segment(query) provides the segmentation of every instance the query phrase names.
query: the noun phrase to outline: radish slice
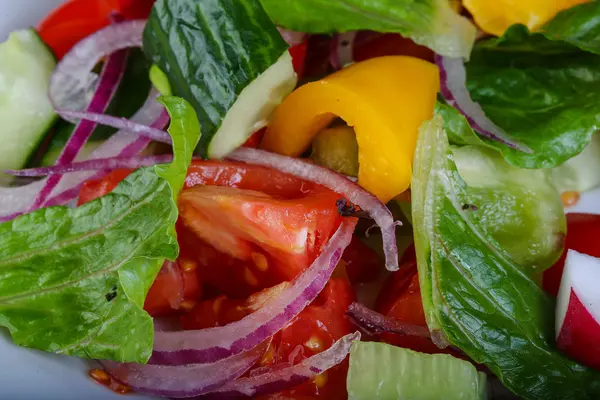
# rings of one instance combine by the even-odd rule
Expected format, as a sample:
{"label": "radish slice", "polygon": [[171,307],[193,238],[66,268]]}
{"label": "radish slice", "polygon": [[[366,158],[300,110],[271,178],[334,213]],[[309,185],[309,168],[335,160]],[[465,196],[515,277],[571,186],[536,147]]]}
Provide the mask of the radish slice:
{"label": "radish slice", "polygon": [[325,286],[339,261],[344,250],[350,243],[357,219],[349,218],[344,220],[325,248],[309,268],[300,275],[276,298],[270,301],[257,311],[236,322],[224,326],[194,331],[168,332],[155,332],[154,351],[149,364],[176,365],[215,362],[247,351],[269,338],[284,327],[319,295]]}
{"label": "radish slice", "polygon": [[453,58],[436,55],[435,60],[440,71],[441,89],[441,93],[449,104],[454,107],[464,115],[473,129],[482,135],[491,139],[502,143],[517,150],[528,153],[534,152],[527,146],[510,137],[507,133],[487,117],[480,105],[472,100],[467,88],[466,84],[467,76],[463,58]]}
{"label": "radish slice", "polygon": [[211,399],[228,398],[235,398],[241,396],[254,397],[278,392],[292,387],[302,383],[322,373],[336,365],[341,363],[347,356],[354,341],[360,340],[361,334],[357,332],[345,336],[335,343],[328,349],[318,354],[304,360],[298,364],[284,368],[279,368],[276,366],[263,373],[256,374],[250,373],[250,377],[246,377],[238,379],[220,388],[220,389],[206,397]]}
{"label": "radish slice", "polygon": [[386,259],[386,268],[391,271],[398,271],[398,255],[395,230],[397,224],[388,208],[373,195],[357,184],[347,179],[342,175],[330,170],[302,160],[255,149],[245,148],[239,148],[227,157],[233,160],[270,167],[297,177],[322,185],[343,196],[369,214],[380,228],[382,233],[383,246]]}
{"label": "radish slice", "polygon": [[558,295],[556,313],[556,328],[557,346],[574,359],[593,368],[600,370],[600,259],[579,253],[573,250],[569,250],[565,262],[565,266]]}
{"label": "radish slice", "polygon": [[81,110],[85,109],[89,102],[89,93],[95,91],[96,79],[95,74],[90,73],[97,63],[105,56],[127,48],[142,46],[142,35],[146,20],[135,20],[110,25],[87,37],[75,45],[57,66],[50,79],[49,94],[50,99],[56,109]]}
{"label": "radish slice", "polygon": [[359,303],[352,303],[346,312],[346,316],[356,325],[366,333],[371,334],[392,333],[410,336],[415,336],[429,338],[431,337],[428,327],[406,323],[394,318],[385,316],[374,311]]}
{"label": "radish slice", "polygon": [[89,112],[83,112],[64,110],[56,110],[56,113],[65,119],[83,120],[100,124],[147,137],[149,139],[167,144],[171,144],[171,138],[168,133],[160,129],[153,128],[153,127],[137,123],[126,118],[115,117],[99,113]]}
{"label": "radish slice", "polygon": [[131,363],[118,363],[111,361],[104,361],[100,362],[107,372],[114,378],[140,393],[149,394],[173,398],[186,398],[198,396],[215,390],[243,375],[247,371],[264,355],[271,340],[267,340],[266,342],[247,352],[210,364],[194,364],[177,366],[147,365]]}

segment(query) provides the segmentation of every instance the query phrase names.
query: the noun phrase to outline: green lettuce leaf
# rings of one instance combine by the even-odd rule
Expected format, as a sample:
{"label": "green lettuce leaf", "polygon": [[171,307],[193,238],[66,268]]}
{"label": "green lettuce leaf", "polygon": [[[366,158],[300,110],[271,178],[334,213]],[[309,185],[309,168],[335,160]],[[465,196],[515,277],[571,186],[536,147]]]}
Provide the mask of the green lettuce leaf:
{"label": "green lettuce leaf", "polygon": [[555,189],[554,170],[536,169],[523,169],[510,165],[493,146],[488,146],[488,142],[479,138],[469,125],[465,117],[452,107],[437,103],[435,113],[443,117],[450,144],[459,145],[453,148],[454,159],[461,177],[467,184],[467,202],[465,206],[472,210],[472,217],[520,264],[533,276],[550,267],[561,255],[566,233],[566,220],[559,192]]}
{"label": "green lettuce leaf", "polygon": [[200,130],[194,111],[184,99],[163,96],[162,101],[171,116],[170,133],[173,139],[174,157],[173,163],[140,169],[121,182],[112,193],[78,208],[54,207],[39,210],[0,225],[0,326],[7,327],[16,344],[61,354],[126,362],[146,362],[151,355],[153,339],[153,325],[151,317],[143,310],[143,303],[148,290],[166,258],[173,260],[179,255],[174,225],[178,215],[176,197],[182,188],[193,151],[200,137]]}
{"label": "green lettuce leaf", "polygon": [[357,30],[368,30],[398,33],[445,56],[469,58],[475,38],[476,29],[470,22],[452,10],[448,0],[346,0],[342,1],[322,0],[260,0],[267,12],[276,24],[294,30],[311,33],[333,33]]}
{"label": "green lettuce leaf", "polygon": [[457,346],[476,362],[485,364],[515,393],[525,399],[595,399],[600,397],[600,374],[564,357],[554,346],[554,302],[509,254],[481,225],[470,210],[462,208],[468,201],[468,188],[458,173],[441,116],[437,115],[432,120],[423,124],[417,147],[412,185],[413,215],[419,275],[426,318],[437,342]]}
{"label": "green lettuce leaf", "polygon": [[515,139],[527,145],[534,151],[530,154],[518,151],[499,143],[486,140],[488,144],[497,148],[511,164],[526,168],[549,168],[557,166],[583,151],[593,135],[600,127],[600,73],[599,36],[595,32],[600,31],[600,2],[592,2],[561,13],[538,33],[530,33],[524,25],[515,25],[508,29],[503,37],[482,41],[476,44],[470,61],[467,65],[467,85],[472,98],[481,105],[488,117]]}

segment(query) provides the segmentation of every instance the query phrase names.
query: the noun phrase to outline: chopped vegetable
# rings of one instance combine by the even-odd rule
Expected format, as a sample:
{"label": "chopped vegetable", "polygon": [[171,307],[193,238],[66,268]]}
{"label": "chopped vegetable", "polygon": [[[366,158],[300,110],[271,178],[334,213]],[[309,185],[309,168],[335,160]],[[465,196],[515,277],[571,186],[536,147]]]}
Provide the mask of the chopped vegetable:
{"label": "chopped vegetable", "polygon": [[262,8],[258,0],[223,0],[205,1],[185,0],[174,2],[157,0],[144,32],[144,51],[167,76],[174,94],[187,99],[195,108],[203,133],[198,152],[203,157],[222,158],[241,145],[257,130],[266,125],[268,118],[273,110],[296,85],[296,77],[287,45]]}
{"label": "chopped vegetable", "polygon": [[499,0],[492,1],[486,0],[464,0],[464,6],[470,12],[478,26],[485,32],[498,36],[502,36],[509,27],[515,24],[524,24],[531,30],[536,30],[541,27],[555,16],[559,12],[580,4],[591,1],[589,0]]}
{"label": "chopped vegetable", "polygon": [[307,84],[294,91],[275,111],[262,144],[266,150],[291,156],[298,156],[308,149],[315,135],[330,124],[336,117],[340,117],[355,129],[358,146],[358,183],[367,190],[376,195],[381,201],[386,202],[407,189],[410,183],[413,153],[420,124],[432,115],[439,86],[439,74],[435,65],[419,59],[400,56],[390,56],[363,61],[346,68],[320,81]]}
{"label": "chopped vegetable", "polygon": [[[551,30],[552,25],[543,33],[529,33],[525,27],[518,25],[511,27],[501,38],[482,41],[475,46],[471,60],[467,65],[467,85],[472,99],[480,105],[490,119],[507,133],[510,138],[528,147],[533,152],[524,152],[497,142],[485,141],[500,150],[511,164],[524,168],[549,168],[557,166],[583,151],[594,133],[599,129],[600,103],[596,98],[600,92],[600,55],[583,51],[571,44],[579,45],[570,34],[584,34],[588,29],[581,15],[572,15],[573,21],[579,21],[572,27],[573,33],[560,30]],[[600,3],[594,1],[594,10],[581,9],[581,11],[600,17]],[[593,42],[588,42],[588,47],[592,47]]]}
{"label": "chopped vegetable", "polygon": [[146,362],[151,354],[153,339],[152,319],[142,309],[145,296],[165,259],[175,259],[178,252],[174,225],[177,218],[176,196],[184,184],[185,174],[200,134],[193,110],[184,100],[164,97],[162,101],[170,113],[172,121],[170,130],[174,146],[174,161],[169,165],[142,169],[129,176],[109,195],[75,209],[57,207],[40,210],[0,225],[2,275],[0,281],[0,322],[9,329],[15,344],[87,358],[111,359],[119,361]]}
{"label": "chopped vegetable", "polygon": [[569,399],[592,398],[600,396],[600,374],[566,358],[553,346],[552,301],[537,284],[483,228],[463,205],[467,203],[467,187],[458,175],[451,154],[442,118],[438,116],[423,125],[417,149],[412,189],[412,206],[421,293],[428,325],[435,340],[440,344],[457,346],[476,362],[485,364],[508,388],[524,399]]}
{"label": "chopped vegetable", "polygon": [[343,174],[354,177],[358,176],[358,146],[355,132],[351,127],[345,126],[338,126],[336,127],[328,128],[317,134],[312,144],[311,158],[318,164]]}
{"label": "chopped vegetable", "polygon": [[552,268],[544,271],[543,280],[543,288],[551,295],[556,297],[558,293],[561,280],[563,273],[564,265],[568,250],[570,249],[596,257],[600,257],[600,249],[597,238],[600,237],[600,215],[590,214],[569,213],[567,216],[567,235],[565,243],[565,249],[561,257]]}
{"label": "chopped vegetable", "polygon": [[45,137],[57,117],[46,95],[51,73],[56,64],[55,59],[36,33],[32,29],[12,32],[6,42],[0,43],[0,76],[0,121],[2,121],[2,135],[3,143],[0,147],[0,170],[23,168],[38,145]]}
{"label": "chopped vegetable", "polygon": [[583,151],[583,152],[567,161],[563,164],[553,169],[551,173],[552,179],[555,185],[560,192],[585,192],[600,186],[600,174],[597,173],[600,169],[600,135],[594,135],[591,141]]}
{"label": "chopped vegetable", "polygon": [[566,221],[560,195],[551,182],[549,170],[529,170],[517,168],[507,163],[497,151],[479,146],[464,146],[451,149],[458,172],[467,185],[465,202],[463,206],[476,222],[508,252],[513,259],[531,274],[535,275],[548,268],[559,258],[562,252],[566,230]]}
{"label": "chopped vegetable", "polygon": [[565,267],[557,300],[556,317],[556,337],[557,347],[563,351],[569,356],[585,365],[600,371],[600,345],[598,341],[600,334],[600,294],[597,285],[600,280],[600,258],[594,257],[579,253],[573,250],[569,250],[565,262]]}
{"label": "chopped vegetable", "polygon": [[479,371],[470,363],[445,354],[425,354],[382,343],[368,342],[354,342],[350,354],[350,368],[347,381],[349,398],[359,400],[384,399],[411,400],[435,400],[443,398],[449,400],[482,400],[486,398],[486,375]]}
{"label": "chopped vegetable", "polygon": [[297,31],[313,33],[335,33],[356,30],[368,30],[399,33],[419,44],[424,45],[442,55],[468,58],[475,38],[475,28],[464,18],[458,15],[450,6],[449,0],[349,0],[341,1],[319,0],[260,0],[269,15],[277,24]]}

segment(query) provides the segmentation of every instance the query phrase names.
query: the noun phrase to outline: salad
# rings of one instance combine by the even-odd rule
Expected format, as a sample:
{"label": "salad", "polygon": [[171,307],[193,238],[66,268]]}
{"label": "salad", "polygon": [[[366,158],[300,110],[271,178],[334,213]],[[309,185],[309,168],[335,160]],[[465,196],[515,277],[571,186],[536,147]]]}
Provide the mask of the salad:
{"label": "salad", "polygon": [[48,15],[37,28],[16,30],[0,46],[0,137],[0,322],[16,345],[90,360],[89,377],[117,393],[134,392],[168,398],[347,399],[600,399],[600,215],[564,213],[582,193],[600,186],[600,77],[600,2],[581,0],[540,1],[527,0],[70,0]]}

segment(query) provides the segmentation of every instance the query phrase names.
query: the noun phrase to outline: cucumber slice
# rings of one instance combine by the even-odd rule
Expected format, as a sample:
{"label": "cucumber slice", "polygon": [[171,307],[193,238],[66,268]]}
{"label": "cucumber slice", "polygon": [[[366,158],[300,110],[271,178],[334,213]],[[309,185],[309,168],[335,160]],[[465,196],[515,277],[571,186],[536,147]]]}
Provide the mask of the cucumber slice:
{"label": "cucumber slice", "polygon": [[47,95],[49,80],[51,74],[56,64],[55,58],[49,49],[33,29],[12,32],[6,42],[0,44],[0,120],[2,124],[0,131],[0,139],[3,143],[0,147],[0,170],[23,168],[54,122],[57,117]]}
{"label": "cucumber slice", "polygon": [[469,362],[444,354],[425,354],[383,343],[367,342],[355,342],[350,353],[350,366],[347,382],[349,400],[389,400],[393,399],[402,400],[459,400],[477,400],[486,398],[486,375],[480,372]]}
{"label": "cucumber slice", "polygon": [[182,0],[176,1],[158,0],[155,4],[145,29],[143,39],[145,52],[167,77],[174,95],[182,97],[189,101],[195,109],[202,129],[202,136],[196,152],[202,156],[214,158],[222,157],[240,145],[256,130],[265,125],[269,116],[277,104],[295,87],[297,80],[285,42],[263,9],[259,0]]}
{"label": "cucumber slice", "polygon": [[600,134],[595,134],[590,142],[581,154],[569,160],[560,166],[552,169],[552,179],[557,189],[561,192],[573,191],[578,192],[585,192],[600,186],[600,156]]}

